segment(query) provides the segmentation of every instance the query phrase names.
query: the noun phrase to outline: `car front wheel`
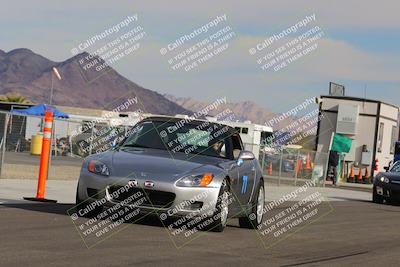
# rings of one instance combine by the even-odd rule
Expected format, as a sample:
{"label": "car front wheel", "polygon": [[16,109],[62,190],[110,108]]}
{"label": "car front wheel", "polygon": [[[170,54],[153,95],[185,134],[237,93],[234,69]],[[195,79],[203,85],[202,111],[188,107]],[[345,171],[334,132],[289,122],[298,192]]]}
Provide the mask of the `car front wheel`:
{"label": "car front wheel", "polygon": [[[87,200],[81,199],[79,195],[79,182],[77,187],[76,194],[76,204],[75,208],[85,210],[91,202]],[[82,216],[86,217],[91,218],[95,217],[103,211],[103,206],[96,206],[84,215]],[[79,212],[78,214],[80,214]]]}
{"label": "car front wheel", "polygon": [[210,230],[214,232],[223,232],[227,224],[228,215],[229,211],[229,199],[230,195],[228,183],[225,179],[222,183],[217,201],[216,208],[216,209],[212,218],[213,223],[210,226]]}
{"label": "car front wheel", "polygon": [[252,205],[252,210],[249,216],[239,218],[239,224],[241,228],[256,229],[262,222],[264,212],[265,194],[264,185],[262,180],[261,180],[258,187],[257,194],[255,200]]}

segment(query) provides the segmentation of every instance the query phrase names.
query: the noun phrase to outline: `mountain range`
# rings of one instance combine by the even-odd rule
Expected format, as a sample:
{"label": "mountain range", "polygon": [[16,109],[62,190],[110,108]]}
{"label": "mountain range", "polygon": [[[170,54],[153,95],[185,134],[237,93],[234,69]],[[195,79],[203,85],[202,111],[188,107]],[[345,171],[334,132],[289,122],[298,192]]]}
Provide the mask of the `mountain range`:
{"label": "mountain range", "polygon": [[[210,110],[210,115],[215,116],[219,113],[223,112],[226,109],[228,109],[235,114],[235,119],[242,121],[250,121],[253,123],[261,124],[263,125],[274,117],[279,115],[268,110],[251,101],[244,101],[235,103],[227,101],[227,103],[218,106],[218,108]],[[183,108],[196,111],[197,110],[201,110],[206,107],[209,103],[203,101],[199,101],[195,99],[188,97],[178,97],[168,94],[163,95],[168,99],[183,107]],[[292,117],[289,117],[272,126],[275,130],[284,128],[296,119]]]}
{"label": "mountain range", "polygon": [[[85,68],[89,54],[85,52],[72,57],[62,62],[55,62],[24,47],[7,52],[0,50],[0,94],[13,93],[17,92],[35,103],[49,103],[50,95],[50,89],[53,85],[53,104],[65,106],[111,110],[125,102],[128,98],[137,97],[141,110],[149,113],[169,115],[182,114],[190,115],[209,104],[189,97],[178,97],[171,95],[161,95],[155,91],[144,88],[124,77],[111,67],[107,66],[100,71],[93,68]],[[245,101],[237,103],[229,103],[211,111],[209,115],[215,115],[228,107],[238,120],[244,121],[249,120],[255,123],[263,124],[276,114],[250,101]],[[58,80],[52,70],[55,66],[60,73],[62,80]],[[275,127],[280,128],[289,123],[292,119],[288,119]],[[105,62],[96,56],[97,65],[101,65]],[[130,106],[126,111],[134,110],[138,107]]]}
{"label": "mountain range", "polygon": [[[55,62],[35,53],[28,49],[22,48],[13,50],[7,53],[0,49],[0,94],[5,94],[13,92],[17,92],[26,97],[35,103],[49,103],[50,93],[50,89],[53,83],[54,92],[53,95],[53,104],[67,106],[112,110],[127,101],[127,99],[137,97],[139,107],[142,111],[150,113],[170,115],[177,114],[190,114],[191,112],[185,109],[156,92],[142,87],[124,77],[112,68],[107,66],[104,70],[98,71],[94,68],[90,68],[85,70],[79,62],[90,55],[84,52],[62,62]],[[61,75],[62,80],[58,80],[53,73],[52,68],[55,66]],[[136,110],[139,108],[132,105],[126,110]],[[102,64],[104,61],[100,58],[95,58]]]}

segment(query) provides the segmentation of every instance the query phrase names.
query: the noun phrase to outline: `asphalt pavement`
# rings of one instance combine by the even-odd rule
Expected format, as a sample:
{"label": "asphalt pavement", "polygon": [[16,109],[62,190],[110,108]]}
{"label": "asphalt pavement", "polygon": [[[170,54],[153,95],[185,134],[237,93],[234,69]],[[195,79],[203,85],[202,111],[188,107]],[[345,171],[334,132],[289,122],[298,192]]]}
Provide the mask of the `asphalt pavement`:
{"label": "asphalt pavement", "polygon": [[[290,233],[275,239],[261,239],[257,231],[239,228],[237,220],[232,219],[223,233],[206,232],[182,246],[177,247],[175,242],[161,222],[154,216],[149,216],[133,224],[125,223],[123,229],[107,239],[88,249],[85,245],[67,212],[74,204],[56,204],[25,202],[10,195],[0,200],[0,232],[1,236],[0,257],[0,266],[218,266],[222,265],[243,266],[398,266],[400,262],[400,233],[398,224],[400,220],[400,206],[392,205],[380,205],[369,202],[369,193],[344,190],[345,192],[327,191],[322,193],[329,196],[323,204],[326,209],[321,209],[317,219],[298,227],[294,227]],[[271,218],[283,209],[279,209],[267,214],[266,219]],[[53,189],[69,186],[65,183],[61,186],[53,183]],[[270,196],[266,203],[271,203],[275,197]],[[280,190],[285,193],[288,188]],[[4,181],[0,187],[5,186]]]}

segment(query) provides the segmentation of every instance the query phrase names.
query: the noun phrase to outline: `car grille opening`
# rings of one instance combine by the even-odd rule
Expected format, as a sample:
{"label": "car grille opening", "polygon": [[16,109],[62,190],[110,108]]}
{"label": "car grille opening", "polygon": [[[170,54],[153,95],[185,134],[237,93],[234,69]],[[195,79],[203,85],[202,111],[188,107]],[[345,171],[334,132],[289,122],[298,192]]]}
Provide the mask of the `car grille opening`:
{"label": "car grille opening", "polygon": [[[174,193],[162,191],[145,189],[139,188],[130,188],[129,190],[119,194],[115,200],[116,201],[122,201],[128,198],[138,192],[143,192],[146,200],[140,205],[142,206],[154,207],[161,208],[166,208],[170,207],[175,199],[176,195]],[[112,194],[124,186],[112,186],[108,188],[109,193]]]}
{"label": "car grille opening", "polygon": [[97,193],[98,195],[98,190],[91,188],[87,188],[87,195],[92,198],[96,198]]}
{"label": "car grille opening", "polygon": [[188,209],[193,210],[198,210],[202,208],[203,206],[203,202],[195,201],[195,202],[191,204],[188,208]]}

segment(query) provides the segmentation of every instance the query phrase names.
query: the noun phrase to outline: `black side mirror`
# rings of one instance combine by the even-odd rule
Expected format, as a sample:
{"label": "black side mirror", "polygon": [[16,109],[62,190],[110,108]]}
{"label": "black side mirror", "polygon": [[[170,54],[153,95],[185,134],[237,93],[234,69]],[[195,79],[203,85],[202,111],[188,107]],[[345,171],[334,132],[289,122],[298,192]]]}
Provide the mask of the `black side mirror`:
{"label": "black side mirror", "polygon": [[386,172],[389,172],[390,167],[389,166],[385,166],[384,169]]}

